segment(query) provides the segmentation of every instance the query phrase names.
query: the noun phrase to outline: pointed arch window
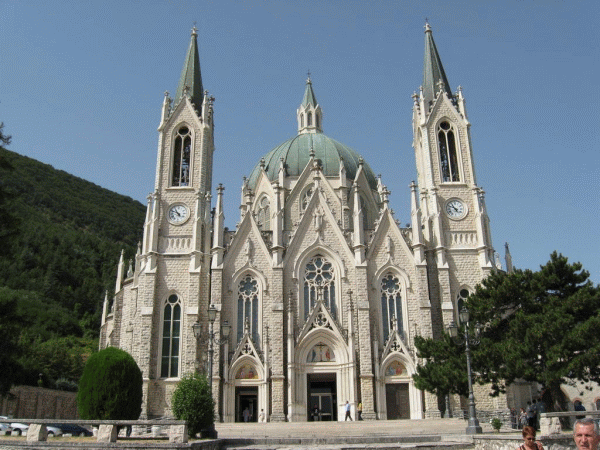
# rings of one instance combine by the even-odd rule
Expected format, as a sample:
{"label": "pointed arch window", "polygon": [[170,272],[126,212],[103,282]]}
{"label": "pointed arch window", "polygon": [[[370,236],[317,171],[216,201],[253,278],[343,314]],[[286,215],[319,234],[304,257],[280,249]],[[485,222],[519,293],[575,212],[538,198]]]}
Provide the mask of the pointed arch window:
{"label": "pointed arch window", "polygon": [[300,212],[303,213],[306,209],[312,197],[314,191],[312,186],[309,186],[304,192],[301,196],[300,205]]}
{"label": "pointed arch window", "polygon": [[259,283],[252,275],[248,274],[239,282],[238,289],[237,331],[237,337],[238,343],[242,338],[247,327],[249,327],[249,332],[255,345],[259,345],[258,323],[259,309]]}
{"label": "pointed arch window", "polygon": [[398,276],[388,272],[382,279],[380,288],[381,298],[382,326],[384,343],[386,342],[393,330],[395,322],[398,328],[398,333],[403,336],[402,298],[401,284]]}
{"label": "pointed arch window", "polygon": [[312,126],[312,112],[308,112],[307,117],[307,126]]}
{"label": "pointed arch window", "polygon": [[180,187],[189,186],[190,182],[190,167],[191,145],[191,132],[188,127],[182,126],[177,131],[174,144],[173,161],[173,168],[171,182],[172,186]]}
{"label": "pointed arch window", "polygon": [[317,113],[315,113],[315,119],[316,127],[319,128],[320,128],[320,115]]}
{"label": "pointed arch window", "polygon": [[177,295],[174,294],[169,296],[164,307],[163,314],[162,341],[161,376],[167,378],[179,376],[178,375],[180,348],[181,312],[181,304]]}
{"label": "pointed arch window", "polygon": [[303,128],[304,126],[304,114],[302,114],[304,113],[300,114],[300,128]]}
{"label": "pointed arch window", "polygon": [[460,312],[465,305],[465,303],[470,293],[469,289],[465,288],[461,288],[457,296],[456,307],[457,305],[457,314],[458,322],[460,322]]}
{"label": "pointed arch window", "polygon": [[270,208],[270,203],[269,198],[265,195],[260,199],[258,203],[257,216],[257,221],[258,225],[261,230],[266,231],[270,230],[270,215],[271,217]]}
{"label": "pointed arch window", "polygon": [[438,127],[438,140],[440,157],[441,173],[443,182],[456,182],[460,181],[460,175],[458,163],[457,151],[454,127],[447,121],[442,121]]}
{"label": "pointed arch window", "polygon": [[321,255],[316,255],[309,260],[305,266],[304,281],[304,315],[306,319],[319,298],[330,312],[333,318],[336,318],[336,297],[335,293],[336,285],[334,266],[328,259]]}

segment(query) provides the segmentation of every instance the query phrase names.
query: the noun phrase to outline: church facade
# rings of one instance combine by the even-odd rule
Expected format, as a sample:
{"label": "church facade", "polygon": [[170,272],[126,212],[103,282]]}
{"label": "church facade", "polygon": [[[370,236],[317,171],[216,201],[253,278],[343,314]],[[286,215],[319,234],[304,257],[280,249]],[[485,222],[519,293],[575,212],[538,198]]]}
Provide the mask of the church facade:
{"label": "church facade", "polygon": [[[297,133],[262,157],[242,187],[240,223],[234,232],[224,228],[223,186],[213,188],[212,171],[214,146],[213,99],[203,90],[195,29],[175,97],[164,96],[160,125],[155,186],[148,202],[143,238],[134,261],[127,266],[122,255],[119,265],[114,296],[105,300],[99,347],[116,346],[128,351],[136,360],[144,376],[144,418],[171,416],[171,395],[182,375],[205,368],[212,354],[212,389],[220,421],[241,421],[246,408],[255,421],[262,410],[269,421],[344,420],[346,401],[351,405],[353,418],[360,402],[363,420],[439,417],[440,399],[415,387],[412,377],[417,365],[414,336],[440,337],[474,287],[496,266],[483,190],[477,185],[465,102],[461,89],[453,95],[434,42],[430,25],[426,25],[423,85],[413,97],[413,143],[418,179],[410,185],[411,226],[401,227],[388,206],[388,189],[357,152],[324,134],[323,112],[309,77],[297,112]],[[211,330],[217,338],[212,352],[208,351]],[[225,323],[232,329],[227,339],[220,333]],[[209,322],[208,308],[216,309],[216,321]],[[202,331],[197,339],[193,331],[194,323]],[[506,407],[506,398],[499,398],[497,407]]]}

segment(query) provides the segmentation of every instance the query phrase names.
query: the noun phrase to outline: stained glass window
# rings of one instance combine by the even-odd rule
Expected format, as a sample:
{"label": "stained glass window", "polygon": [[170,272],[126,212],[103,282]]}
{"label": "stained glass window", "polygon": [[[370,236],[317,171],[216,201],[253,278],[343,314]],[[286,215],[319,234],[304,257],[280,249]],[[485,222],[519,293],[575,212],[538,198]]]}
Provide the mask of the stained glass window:
{"label": "stained glass window", "polygon": [[335,276],[333,264],[324,257],[320,255],[316,255],[308,261],[305,267],[304,282],[304,311],[306,318],[314,306],[319,296],[334,318],[336,317],[335,284]]}
{"label": "stained glass window", "polygon": [[391,273],[389,273],[381,279],[381,296],[382,326],[384,342],[387,340],[393,328],[393,323],[394,319],[397,321],[398,331],[401,336],[403,335],[402,299],[401,292],[401,285],[398,277]]}
{"label": "stained glass window", "polygon": [[237,324],[237,340],[240,341],[245,331],[246,323],[249,327],[249,330],[255,345],[259,345],[258,334],[258,314],[259,288],[258,281],[250,275],[246,275],[240,282],[238,286],[238,301]]}
{"label": "stained glass window", "polygon": [[161,377],[178,377],[180,346],[181,314],[181,306],[178,296],[173,294],[168,299],[165,305],[163,315],[162,351],[161,366]]}

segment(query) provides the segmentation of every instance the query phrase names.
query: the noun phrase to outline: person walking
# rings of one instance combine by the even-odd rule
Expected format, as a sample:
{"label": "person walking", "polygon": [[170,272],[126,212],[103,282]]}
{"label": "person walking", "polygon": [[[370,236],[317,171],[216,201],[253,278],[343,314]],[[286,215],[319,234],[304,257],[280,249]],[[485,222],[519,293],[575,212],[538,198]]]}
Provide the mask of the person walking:
{"label": "person walking", "polygon": [[543,450],[542,442],[536,441],[536,431],[534,427],[528,426],[524,426],[522,432],[523,439],[525,444],[520,445],[517,450]]}
{"label": "person walking", "polygon": [[522,429],[523,427],[528,425],[527,415],[525,410],[524,408],[520,408],[519,419],[518,417],[519,423],[519,428]]}
{"label": "person walking", "polygon": [[358,406],[357,407],[357,414],[358,416],[357,420],[362,421],[362,402],[359,402]]}
{"label": "person walking", "polygon": [[351,422],[353,420],[351,416],[351,405],[350,405],[348,400],[347,399],[345,406],[345,421],[349,419],[350,419]]}

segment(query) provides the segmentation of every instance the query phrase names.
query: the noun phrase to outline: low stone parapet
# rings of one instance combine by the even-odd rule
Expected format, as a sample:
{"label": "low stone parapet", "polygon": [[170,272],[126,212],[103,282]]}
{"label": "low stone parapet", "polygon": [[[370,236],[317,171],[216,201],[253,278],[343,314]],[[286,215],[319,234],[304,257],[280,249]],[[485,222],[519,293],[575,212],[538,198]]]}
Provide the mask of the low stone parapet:
{"label": "low stone parapet", "polygon": [[[474,450],[516,450],[524,443],[518,434],[505,435],[499,434],[497,435],[479,435],[473,436]],[[559,436],[538,436],[538,439],[542,444],[545,450],[577,450],[572,436],[564,434]]]}
{"label": "low stone parapet", "polygon": [[600,418],[600,411],[568,411],[566,412],[560,412],[540,413],[540,431],[542,435],[547,435],[547,436],[560,434],[562,431],[562,426],[559,418],[569,418],[572,425],[575,422],[576,418],[581,416],[590,417],[597,419]]}
{"label": "low stone parapet", "polygon": [[166,429],[169,443],[188,443],[188,430],[186,421],[170,420],[109,420],[105,421],[85,420],[35,419],[0,419],[0,422],[6,423],[17,422],[29,424],[29,428],[26,434],[28,442],[41,442],[46,441],[48,436],[47,429],[47,425],[59,423],[83,425],[97,427],[98,431],[95,434],[98,442],[107,443],[112,443],[117,442],[118,438],[119,429],[123,427],[131,427],[139,436],[140,430],[151,428],[154,436],[160,438],[162,430]]}
{"label": "low stone parapet", "polygon": [[28,442],[33,442],[46,441],[48,436],[47,429],[45,424],[38,424],[32,423],[29,427],[26,434]]}

